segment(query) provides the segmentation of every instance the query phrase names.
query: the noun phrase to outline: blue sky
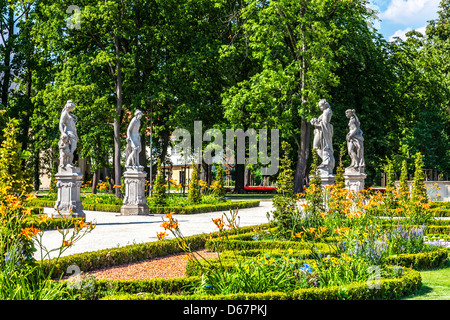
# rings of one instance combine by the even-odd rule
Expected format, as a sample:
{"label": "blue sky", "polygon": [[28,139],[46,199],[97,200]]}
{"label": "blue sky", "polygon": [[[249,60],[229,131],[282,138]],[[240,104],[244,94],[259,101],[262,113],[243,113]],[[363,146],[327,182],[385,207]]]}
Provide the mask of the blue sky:
{"label": "blue sky", "polygon": [[404,39],[406,31],[417,30],[423,32],[429,20],[437,19],[440,0],[370,0],[370,7],[379,11],[378,15],[381,21],[375,23],[376,29],[383,35],[386,40],[391,40],[394,35]]}

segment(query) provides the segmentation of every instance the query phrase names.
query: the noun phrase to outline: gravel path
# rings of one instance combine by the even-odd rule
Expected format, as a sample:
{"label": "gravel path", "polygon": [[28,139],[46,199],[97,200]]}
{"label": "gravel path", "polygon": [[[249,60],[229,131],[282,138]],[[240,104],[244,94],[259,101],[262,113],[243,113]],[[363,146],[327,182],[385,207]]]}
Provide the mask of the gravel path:
{"label": "gravel path", "polygon": [[[119,266],[97,270],[85,273],[85,275],[94,275],[97,279],[122,280],[143,280],[151,278],[162,278],[166,279],[184,277],[186,276],[185,269],[189,257],[187,253],[182,253],[153,259],[131,264],[127,264]],[[214,258],[218,256],[217,253],[212,252],[208,252],[205,249],[194,252],[197,258],[201,259],[200,256],[206,258]]]}

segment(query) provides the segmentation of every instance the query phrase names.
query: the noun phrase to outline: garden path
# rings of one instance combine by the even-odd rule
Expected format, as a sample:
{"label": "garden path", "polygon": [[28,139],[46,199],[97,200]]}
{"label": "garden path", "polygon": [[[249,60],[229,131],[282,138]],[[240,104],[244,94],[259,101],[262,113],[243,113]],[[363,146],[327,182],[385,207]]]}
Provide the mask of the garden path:
{"label": "garden path", "polygon": [[[156,233],[165,230],[161,227],[162,219],[165,215],[159,214],[144,216],[122,216],[118,213],[91,211],[85,211],[87,222],[96,221],[98,226],[90,233],[86,235],[71,247],[65,250],[62,256],[72,255],[73,254],[123,246],[135,243],[141,243],[157,241]],[[211,219],[221,217],[224,211],[218,211],[214,212],[185,215],[177,214],[172,216],[179,221],[179,228],[184,236],[206,233],[218,231]],[[261,201],[259,207],[242,209],[238,210],[239,227],[262,224],[268,222],[266,214],[272,210],[272,201]],[[62,242],[62,235],[56,230],[45,231],[42,240],[42,244],[49,250],[60,246]],[[35,252],[35,259],[41,259],[41,252]],[[50,208],[44,208],[44,214],[53,210]],[[166,239],[174,238],[171,233],[167,232],[169,235]],[[54,253],[49,256],[53,258],[56,253]]]}

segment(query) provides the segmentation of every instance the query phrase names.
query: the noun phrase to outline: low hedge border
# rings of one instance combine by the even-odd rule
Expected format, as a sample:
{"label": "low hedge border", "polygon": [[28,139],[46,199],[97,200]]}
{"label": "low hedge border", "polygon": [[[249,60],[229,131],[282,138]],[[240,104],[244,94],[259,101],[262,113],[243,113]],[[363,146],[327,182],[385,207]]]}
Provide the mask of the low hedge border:
{"label": "low hedge border", "polygon": [[[224,203],[214,204],[203,204],[187,206],[156,207],[149,207],[149,212],[152,214],[166,214],[172,212],[176,214],[192,214],[209,212],[236,209],[241,209],[246,208],[257,207],[261,204],[259,200],[255,200],[235,201],[231,200]],[[92,211],[115,212],[119,212],[122,205],[102,204],[95,204],[83,203],[84,210]],[[33,199],[28,204],[28,206],[39,207],[54,207],[55,201]]]}
{"label": "low hedge border", "polygon": [[145,280],[109,280],[103,279],[95,281],[95,285],[97,298],[101,298],[111,291],[133,294],[144,292],[149,292],[157,294],[171,294],[192,293],[192,288],[197,287],[201,284],[201,277],[196,276],[192,277],[173,278],[169,279],[157,278]]}
{"label": "low hedge border", "polygon": [[29,227],[33,227],[37,228],[41,230],[54,230],[58,228],[62,229],[65,228],[73,228],[76,221],[85,221],[85,217],[71,218],[61,219],[63,218],[51,218],[44,222],[40,221],[39,217],[36,217],[35,221],[31,221],[28,223]]}
{"label": "low hedge border", "polygon": [[[71,265],[76,265],[84,272],[121,265],[184,252],[180,247],[176,239],[159,241],[128,245],[123,247],[99,250],[97,251],[80,253],[68,256],[60,257],[56,263],[53,259],[50,261],[46,260],[42,262],[47,273],[53,268],[52,277],[59,277],[66,273],[67,268]],[[191,249],[195,250],[203,248],[208,240],[220,236],[220,232],[212,232],[214,233],[196,235],[185,237],[186,242],[190,245]],[[268,223],[256,226],[250,226],[238,228],[237,231],[231,229],[225,232],[232,235],[238,232],[246,233],[255,228],[264,228],[270,225]]]}
{"label": "low hedge border", "polygon": [[320,242],[314,243],[295,241],[269,240],[271,241],[259,240],[225,240],[227,241],[212,239],[205,242],[205,249],[212,251],[239,250],[264,249],[288,249],[299,250],[316,248],[318,250],[326,250],[330,248],[329,244]]}
{"label": "low hedge border", "polygon": [[405,269],[403,276],[401,278],[389,279],[381,279],[379,289],[369,289],[366,282],[358,282],[343,286],[334,286],[323,288],[316,288],[300,289],[285,293],[281,292],[244,293],[221,295],[207,295],[193,294],[189,295],[165,294],[142,292],[138,294],[126,293],[122,293],[103,297],[102,300],[362,300],[385,299],[397,299],[414,293],[422,286],[422,280],[419,272],[411,269]]}
{"label": "low hedge border", "polygon": [[433,251],[421,253],[411,254],[404,254],[394,255],[387,257],[384,261],[385,264],[400,265],[406,267],[410,267],[416,270],[423,270],[436,268],[445,264],[447,260],[448,256],[448,248],[440,248]]}
{"label": "low hedge border", "polygon": [[[431,212],[433,217],[450,217],[450,208],[448,207],[434,207],[436,208],[431,208],[427,211]],[[371,215],[375,217],[380,216],[385,216],[394,217],[398,216],[397,212],[393,209],[385,210],[378,210],[372,209],[371,211]]]}

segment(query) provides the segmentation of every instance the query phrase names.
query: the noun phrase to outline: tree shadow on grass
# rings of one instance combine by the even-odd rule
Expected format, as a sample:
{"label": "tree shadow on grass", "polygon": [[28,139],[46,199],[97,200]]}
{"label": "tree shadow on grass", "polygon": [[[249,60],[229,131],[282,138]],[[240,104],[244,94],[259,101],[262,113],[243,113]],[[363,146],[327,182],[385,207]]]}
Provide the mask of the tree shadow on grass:
{"label": "tree shadow on grass", "polygon": [[433,291],[433,288],[429,286],[425,285],[421,285],[423,286],[415,293],[411,295],[409,295],[400,299],[401,300],[405,300],[413,298],[417,298],[421,296],[425,296]]}

